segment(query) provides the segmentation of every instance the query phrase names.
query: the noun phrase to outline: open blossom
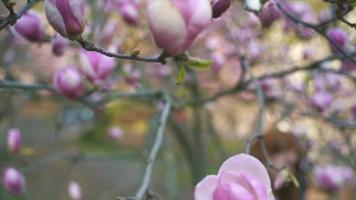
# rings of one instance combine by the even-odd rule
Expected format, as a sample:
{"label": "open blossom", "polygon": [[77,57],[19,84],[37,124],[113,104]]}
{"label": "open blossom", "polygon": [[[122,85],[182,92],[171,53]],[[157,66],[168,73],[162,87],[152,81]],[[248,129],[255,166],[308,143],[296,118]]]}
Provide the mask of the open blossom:
{"label": "open blossom", "polygon": [[7,147],[8,149],[11,153],[15,153],[19,151],[21,147],[21,134],[19,130],[20,129],[14,128],[10,129],[9,128],[7,135]]}
{"label": "open blossom", "polygon": [[173,55],[181,54],[189,48],[198,34],[206,28],[212,19],[212,9],[209,0],[151,0],[148,4],[148,14],[149,26],[158,47],[164,49],[166,53]]}
{"label": "open blossom", "polygon": [[281,14],[277,6],[275,1],[273,0],[269,0],[269,1],[265,3],[260,13],[259,14],[259,18],[263,26],[267,27],[271,25],[273,22],[281,17]]}
{"label": "open blossom", "polygon": [[139,18],[138,3],[134,0],[119,0],[117,3],[117,8],[119,12],[124,20],[124,21],[130,25],[137,25],[138,23]]}
{"label": "open blossom", "polygon": [[213,18],[218,18],[225,12],[226,12],[231,5],[231,0],[212,0],[211,5],[212,3],[212,14]]}
{"label": "open blossom", "polygon": [[86,51],[82,51],[80,57],[81,62],[80,71],[82,73],[92,81],[96,83],[99,83],[106,80],[113,71],[115,67],[115,61],[113,58],[109,57],[97,52]]}
{"label": "open blossom", "polygon": [[43,41],[45,38],[45,34],[44,27],[39,16],[37,12],[33,11],[29,11],[20,18],[16,23],[13,30],[17,33],[22,37],[28,40],[28,41],[37,42]]}
{"label": "open blossom", "polygon": [[62,94],[68,97],[69,98],[74,99],[79,97],[83,95],[85,91],[84,83],[83,82],[81,76],[77,70],[75,68],[71,67],[67,67],[67,68],[57,70],[54,75],[53,80],[53,84],[56,89]]}
{"label": "open blossom", "polygon": [[84,19],[85,21],[85,6],[83,0],[45,0],[45,10],[47,18],[52,27],[59,33],[64,37],[72,39],[77,39],[81,35],[84,30],[85,26]]}
{"label": "open blossom", "polygon": [[230,158],[223,163],[219,170],[218,175],[210,175],[206,177],[196,185],[195,189],[194,198],[196,200],[271,200],[275,200],[272,192],[270,179],[266,169],[261,162],[252,156],[245,154],[239,154]]}
{"label": "open blossom", "polygon": [[329,192],[338,192],[341,188],[345,186],[345,184],[353,178],[353,170],[350,168],[346,166],[341,166],[329,165],[327,166],[321,167],[317,167],[314,171],[314,177],[317,185],[321,188]]}
{"label": "open blossom", "polygon": [[73,181],[71,181],[68,186],[68,194],[70,198],[70,199],[75,200],[81,200],[82,196],[81,192],[81,188],[79,184],[77,182]]}
{"label": "open blossom", "polygon": [[15,196],[18,196],[22,194],[25,190],[25,179],[24,177],[19,171],[12,167],[7,167],[9,168],[6,168],[3,174],[3,184],[5,189],[11,194]]}

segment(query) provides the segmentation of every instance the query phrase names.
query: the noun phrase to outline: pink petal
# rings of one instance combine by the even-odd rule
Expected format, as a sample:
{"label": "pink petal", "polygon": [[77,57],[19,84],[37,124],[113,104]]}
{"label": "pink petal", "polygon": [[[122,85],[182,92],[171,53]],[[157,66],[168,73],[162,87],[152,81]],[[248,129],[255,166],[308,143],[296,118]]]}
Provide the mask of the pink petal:
{"label": "pink petal", "polygon": [[217,186],[218,178],[218,177],[214,175],[211,175],[207,176],[196,185],[194,195],[194,199],[197,200],[213,200],[213,194]]}
{"label": "pink petal", "polygon": [[262,184],[271,187],[271,184],[269,176],[265,167],[259,160],[252,156],[245,154],[242,153],[232,157],[225,161],[222,165],[219,170],[219,176],[224,172],[233,172],[246,174],[252,177],[256,180],[257,180]]}

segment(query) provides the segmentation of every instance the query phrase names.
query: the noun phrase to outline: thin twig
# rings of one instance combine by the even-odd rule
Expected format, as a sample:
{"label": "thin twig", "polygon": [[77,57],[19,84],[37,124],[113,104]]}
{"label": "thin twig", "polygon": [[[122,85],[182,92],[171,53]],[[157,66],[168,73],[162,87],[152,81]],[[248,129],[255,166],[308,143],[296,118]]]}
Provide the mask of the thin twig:
{"label": "thin twig", "polygon": [[170,97],[166,93],[165,98],[166,102],[160,118],[159,125],[157,132],[156,138],[153,146],[150,152],[145,171],[143,179],[141,185],[136,194],[135,197],[131,197],[127,198],[118,197],[117,199],[129,199],[142,200],[145,195],[147,194],[152,175],[153,166],[163,141],[165,127],[168,119],[171,108],[171,102]]}
{"label": "thin twig", "polygon": [[264,126],[265,106],[265,98],[260,82],[254,75],[252,71],[246,58],[242,57],[241,60],[241,65],[244,67],[251,77],[251,79],[255,84],[256,88],[256,92],[258,99],[259,106],[259,110],[257,122],[257,126],[256,126],[254,131],[249,138],[246,143],[245,152],[249,154],[250,152],[252,142],[256,139],[260,139],[264,134]]}
{"label": "thin twig", "polygon": [[329,43],[343,56],[351,62],[355,64],[356,64],[356,60],[347,52],[346,52],[330,38],[327,35],[320,27],[318,24],[312,24],[299,19],[295,16],[287,11],[284,7],[280,2],[276,2],[277,4],[278,9],[290,20],[297,24],[299,24],[311,29],[312,29],[319,34],[328,40]]}
{"label": "thin twig", "polygon": [[88,51],[94,51],[100,53],[109,57],[112,57],[122,59],[138,61],[142,62],[159,63],[165,64],[166,62],[166,58],[168,58],[170,56],[162,52],[160,55],[151,57],[143,57],[136,55],[134,54],[136,53],[130,54],[121,54],[110,52],[102,48],[96,46],[91,42],[87,41],[83,39],[79,39],[81,40],[77,40],[77,41],[82,47]]}
{"label": "thin twig", "polygon": [[[40,1],[42,0],[28,0],[26,5],[19,11],[17,13],[13,13],[13,10],[11,9],[9,9],[10,13],[7,18],[3,19],[5,20],[0,21],[0,31],[9,25],[12,25],[16,23],[18,19],[19,19]],[[4,5],[6,5],[5,2]]]}

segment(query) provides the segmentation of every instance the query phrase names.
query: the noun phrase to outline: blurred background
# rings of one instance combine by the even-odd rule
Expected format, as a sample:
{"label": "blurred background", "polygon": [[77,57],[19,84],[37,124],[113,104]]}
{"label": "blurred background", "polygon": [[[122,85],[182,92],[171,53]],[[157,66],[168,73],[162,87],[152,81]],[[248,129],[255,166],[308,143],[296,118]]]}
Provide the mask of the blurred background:
{"label": "blurred background", "polygon": [[[260,127],[265,134],[264,141],[273,165],[268,167],[273,183],[280,172],[287,169],[289,178],[274,189],[278,199],[289,199],[324,200],[331,199],[354,200],[356,187],[355,176],[336,191],[330,191],[318,181],[316,169],[328,166],[343,166],[354,173],[356,165],[356,110],[355,75],[356,65],[333,50],[328,39],[312,30],[295,24],[282,13],[269,24],[257,16],[244,10],[242,1],[233,1],[229,10],[213,22],[196,40],[189,52],[192,56],[212,60],[212,67],[204,69],[187,68],[184,83],[176,85],[179,68],[173,58],[164,65],[115,59],[115,71],[103,85],[96,86],[86,82],[88,91],[83,98],[72,100],[49,90],[47,86],[52,87],[52,76],[57,69],[82,65],[80,54],[83,50],[77,43],[69,41],[63,53],[59,55],[53,51],[53,39],[55,32],[46,21],[42,1],[32,9],[39,14],[47,35],[46,40],[39,42],[30,42],[23,38],[11,27],[0,31],[0,170],[12,165],[24,174],[26,181],[26,193],[19,197],[13,197],[0,187],[0,199],[70,200],[67,190],[70,182],[75,181],[80,185],[83,200],[105,200],[134,195],[141,184],[148,156],[155,139],[164,102],[156,95],[144,95],[152,91],[167,91],[172,95],[174,104],[166,125],[163,143],[154,166],[150,189],[164,199],[191,199],[195,184],[208,174],[216,174],[222,162],[231,156],[244,151],[252,133]],[[129,53],[139,50],[141,56],[155,55],[159,52],[149,31],[145,12],[147,1],[141,0],[136,2],[137,15],[132,23],[113,0],[96,1],[86,0],[86,29],[83,37],[112,52]],[[322,32],[337,27],[346,33],[348,39],[345,50],[356,60],[356,32],[354,28],[336,19],[332,20],[338,8],[336,4],[319,0],[303,1],[281,1],[291,7],[290,11],[307,21],[316,24],[331,20],[321,27]],[[7,133],[10,128],[19,128],[22,138],[21,149],[15,154],[8,151],[6,141]],[[268,166],[268,162],[258,141],[251,141],[251,153]],[[262,89],[265,105],[261,128],[261,103],[256,91]],[[354,8],[343,17],[351,23],[356,21],[356,13]],[[17,10],[23,7],[27,1],[15,1]],[[244,58],[249,62],[249,71],[241,64]],[[336,171],[330,176],[339,176]],[[136,96],[127,94],[141,94]]]}

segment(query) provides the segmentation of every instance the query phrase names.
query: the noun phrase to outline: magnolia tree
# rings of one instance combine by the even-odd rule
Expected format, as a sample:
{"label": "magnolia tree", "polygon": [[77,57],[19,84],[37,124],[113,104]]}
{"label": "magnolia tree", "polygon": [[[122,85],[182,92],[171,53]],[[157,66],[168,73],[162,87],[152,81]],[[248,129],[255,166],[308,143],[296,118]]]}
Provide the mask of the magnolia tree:
{"label": "magnolia tree", "polygon": [[[311,1],[265,0],[234,1],[230,0],[46,0],[1,0],[0,5],[0,95],[1,99],[0,114],[2,169],[0,199],[122,199],[130,200],[157,199],[236,200],[311,199],[353,199],[352,190],[347,194],[346,188],[355,188],[354,170],[356,166],[356,95],[355,91],[356,75],[356,0],[315,0]],[[128,169],[121,165],[122,160],[135,160]],[[103,169],[98,164],[117,160]],[[74,167],[78,169],[74,174],[67,173]],[[89,168],[83,162],[91,162],[93,166]],[[55,190],[48,188],[53,181]]]}

